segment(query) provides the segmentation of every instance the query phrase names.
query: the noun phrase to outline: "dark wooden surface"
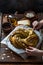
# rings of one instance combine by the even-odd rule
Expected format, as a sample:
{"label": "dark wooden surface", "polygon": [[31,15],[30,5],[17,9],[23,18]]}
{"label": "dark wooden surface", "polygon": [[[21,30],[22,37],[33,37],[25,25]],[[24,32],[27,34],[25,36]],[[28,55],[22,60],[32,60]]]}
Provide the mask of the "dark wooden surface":
{"label": "dark wooden surface", "polygon": [[0,64],[1,65],[43,65],[43,64],[22,64],[24,63],[18,64],[14,64],[10,63],[12,64]]}
{"label": "dark wooden surface", "polygon": [[[41,55],[40,57],[37,56],[35,57],[31,56],[33,57],[30,56],[26,59],[25,60],[23,59],[18,55],[7,47],[6,45],[2,44],[1,45],[0,57],[0,62],[34,62],[32,63],[37,62],[43,62]],[[43,19],[40,17],[43,17],[43,14],[42,13],[37,15],[40,15],[38,16],[38,20]],[[2,31],[2,40],[5,36],[3,32]]]}
{"label": "dark wooden surface", "polygon": [[31,56],[24,60],[25,59],[23,59],[18,55],[12,51],[5,45],[2,44],[1,47],[1,51],[0,55],[1,53],[0,58],[0,62],[38,62],[42,61],[41,57],[37,57],[39,56],[35,57],[32,56],[31,58]]}

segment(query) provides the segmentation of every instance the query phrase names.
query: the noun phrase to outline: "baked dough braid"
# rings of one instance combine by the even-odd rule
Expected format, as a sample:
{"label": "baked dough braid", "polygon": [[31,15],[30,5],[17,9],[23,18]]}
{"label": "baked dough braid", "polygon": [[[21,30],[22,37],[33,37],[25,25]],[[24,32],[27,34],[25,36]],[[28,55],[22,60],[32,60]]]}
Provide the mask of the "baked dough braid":
{"label": "baked dough braid", "polygon": [[31,29],[23,29],[19,28],[21,29],[16,30],[9,38],[10,41],[12,45],[13,45],[17,48],[22,49],[29,48],[27,47],[31,46],[35,47],[39,40],[39,39],[35,32]]}

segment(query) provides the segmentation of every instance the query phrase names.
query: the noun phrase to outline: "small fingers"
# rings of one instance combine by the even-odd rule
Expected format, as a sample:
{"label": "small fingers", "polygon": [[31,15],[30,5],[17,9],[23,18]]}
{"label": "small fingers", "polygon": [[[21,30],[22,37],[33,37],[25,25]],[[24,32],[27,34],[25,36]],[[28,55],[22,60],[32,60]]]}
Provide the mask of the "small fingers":
{"label": "small fingers", "polygon": [[30,49],[33,49],[34,47],[29,46]]}
{"label": "small fingers", "polygon": [[42,24],[40,22],[37,27],[36,28],[36,29],[40,29],[42,26]]}
{"label": "small fingers", "polygon": [[26,52],[30,57],[31,53],[31,52],[26,51]]}
{"label": "small fingers", "polygon": [[29,46],[30,51],[31,50],[34,50],[36,48]]}
{"label": "small fingers", "polygon": [[32,52],[34,50],[26,49],[27,52]]}
{"label": "small fingers", "polygon": [[38,21],[35,21],[31,24],[33,25],[33,29],[36,29],[38,25]]}

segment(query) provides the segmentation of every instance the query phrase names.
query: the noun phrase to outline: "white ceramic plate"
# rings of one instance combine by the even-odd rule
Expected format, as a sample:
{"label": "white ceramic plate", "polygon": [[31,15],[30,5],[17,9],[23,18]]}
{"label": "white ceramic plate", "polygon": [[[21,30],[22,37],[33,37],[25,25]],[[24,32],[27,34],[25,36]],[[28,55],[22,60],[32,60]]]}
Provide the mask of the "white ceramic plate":
{"label": "white ceramic plate", "polygon": [[[4,38],[4,39],[0,42],[8,46],[9,49],[10,47],[10,49],[18,54],[24,53],[26,52],[22,49],[18,49],[11,44],[9,40],[9,36],[13,34],[12,33],[16,30],[20,28],[29,29],[31,28],[27,26],[19,25],[21,26],[17,26],[8,36]],[[38,36],[39,37],[39,41],[37,45],[36,44],[37,49],[40,45],[42,41],[42,38],[39,31],[34,30],[34,31]]]}

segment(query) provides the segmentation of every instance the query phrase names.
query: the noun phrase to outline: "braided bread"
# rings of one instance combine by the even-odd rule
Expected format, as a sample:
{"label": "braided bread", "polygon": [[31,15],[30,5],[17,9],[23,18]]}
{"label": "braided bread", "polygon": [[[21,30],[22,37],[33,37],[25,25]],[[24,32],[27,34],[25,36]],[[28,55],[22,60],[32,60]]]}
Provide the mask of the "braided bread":
{"label": "braided bread", "polygon": [[13,45],[17,48],[22,49],[29,48],[27,47],[31,46],[35,47],[39,40],[38,36],[36,34],[32,29],[26,29],[28,30],[24,29],[21,29],[21,28],[17,30],[13,33],[14,34],[10,36],[9,39],[12,45]]}

